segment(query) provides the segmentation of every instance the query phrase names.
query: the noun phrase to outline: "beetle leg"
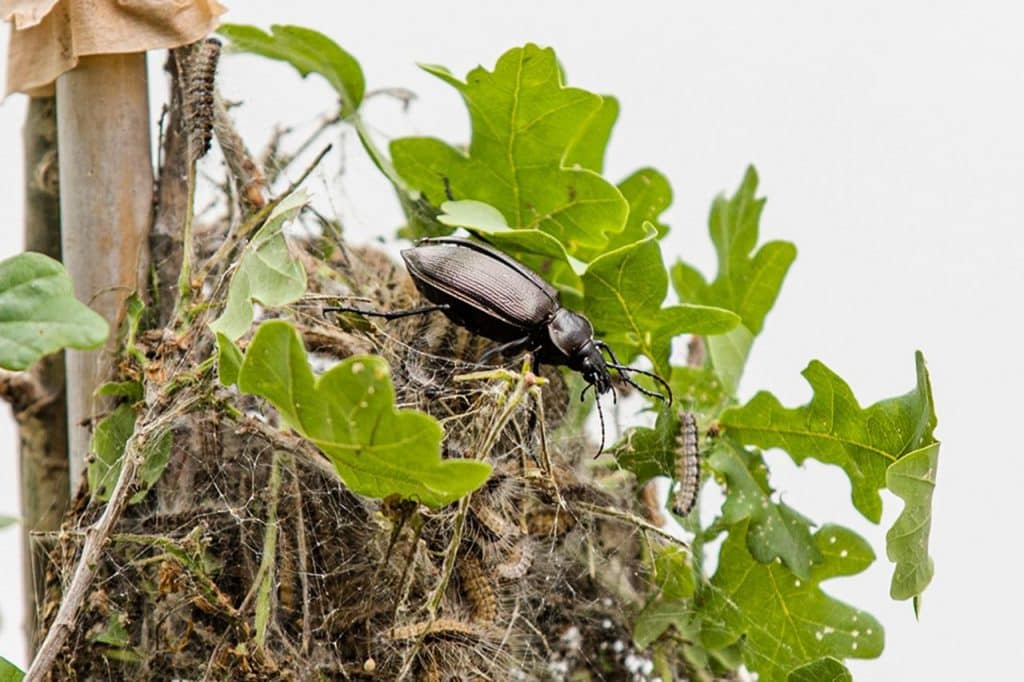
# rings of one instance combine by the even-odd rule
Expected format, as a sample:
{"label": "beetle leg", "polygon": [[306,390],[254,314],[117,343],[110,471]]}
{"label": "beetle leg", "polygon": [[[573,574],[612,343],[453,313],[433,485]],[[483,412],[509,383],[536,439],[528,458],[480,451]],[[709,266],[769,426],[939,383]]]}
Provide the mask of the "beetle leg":
{"label": "beetle leg", "polygon": [[[530,337],[526,336],[506,343],[491,347],[480,356],[477,361],[478,364],[486,364],[493,357],[508,350],[521,346],[528,342]],[[536,373],[536,368],[533,372]]]}
{"label": "beetle leg", "polygon": [[428,305],[395,311],[378,311],[352,307],[336,306],[323,308],[323,313],[334,312],[353,312],[368,316],[382,317],[388,320],[398,319],[404,317],[425,314],[436,311],[446,311],[450,309],[450,304],[439,304],[435,305]]}

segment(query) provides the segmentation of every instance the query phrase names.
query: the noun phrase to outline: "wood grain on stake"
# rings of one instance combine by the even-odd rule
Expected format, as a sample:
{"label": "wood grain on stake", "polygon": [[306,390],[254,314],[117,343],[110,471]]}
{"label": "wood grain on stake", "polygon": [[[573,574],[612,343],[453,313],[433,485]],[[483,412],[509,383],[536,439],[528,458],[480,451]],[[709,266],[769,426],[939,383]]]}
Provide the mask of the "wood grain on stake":
{"label": "wood grain on stake", "polygon": [[[74,283],[76,297],[101,314],[116,331],[126,297],[141,289],[148,264],[147,236],[150,224],[153,178],[150,153],[150,129],[145,53],[84,56],[76,68],[62,75],[57,82],[58,146],[60,150],[60,201],[64,263]],[[112,332],[105,349],[98,351],[67,351],[67,361],[70,482],[73,487],[80,481],[91,434],[81,422],[98,414],[103,406],[93,393],[109,374],[109,355],[116,341],[117,334]]]}

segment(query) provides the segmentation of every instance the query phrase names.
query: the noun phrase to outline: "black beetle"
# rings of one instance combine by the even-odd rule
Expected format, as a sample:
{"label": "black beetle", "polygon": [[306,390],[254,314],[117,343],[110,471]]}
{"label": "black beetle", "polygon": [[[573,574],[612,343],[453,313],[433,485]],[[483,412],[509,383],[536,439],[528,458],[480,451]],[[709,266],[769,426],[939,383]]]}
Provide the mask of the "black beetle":
{"label": "black beetle", "polygon": [[[615,369],[625,381],[645,394],[672,402],[671,389],[662,378],[650,372],[621,365],[608,345],[593,338],[593,327],[587,318],[561,306],[556,289],[537,274],[503,253],[479,242],[457,237],[421,239],[413,248],[403,250],[401,254],[418,290],[432,304],[398,311],[374,311],[351,307],[326,307],[325,312],[353,312],[392,319],[440,311],[461,327],[500,343],[480,357],[481,363],[497,353],[524,348],[533,353],[534,362],[568,367],[581,373],[588,385],[581,396],[592,386],[601,395],[613,389],[609,368]],[[626,375],[626,370],[652,377],[666,389],[667,397],[640,387]],[[603,415],[598,401],[603,450]],[[608,352],[610,360],[604,358],[602,350]]]}

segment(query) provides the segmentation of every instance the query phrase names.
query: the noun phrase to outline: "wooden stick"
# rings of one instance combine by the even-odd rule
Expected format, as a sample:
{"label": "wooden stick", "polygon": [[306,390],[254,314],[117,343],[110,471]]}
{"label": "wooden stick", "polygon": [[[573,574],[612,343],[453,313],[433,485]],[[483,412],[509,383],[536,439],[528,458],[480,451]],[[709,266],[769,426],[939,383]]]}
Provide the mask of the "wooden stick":
{"label": "wooden stick", "polygon": [[57,82],[58,143],[60,151],[60,201],[64,263],[74,283],[76,296],[102,315],[113,328],[106,351],[67,351],[68,414],[70,477],[73,486],[80,481],[90,435],[81,423],[99,412],[102,405],[93,395],[96,388],[108,375],[109,351],[113,349],[125,299],[134,291],[143,291],[148,262],[147,234],[150,226],[153,179],[150,152],[150,128],[145,53],[83,56],[76,68],[60,76]]}

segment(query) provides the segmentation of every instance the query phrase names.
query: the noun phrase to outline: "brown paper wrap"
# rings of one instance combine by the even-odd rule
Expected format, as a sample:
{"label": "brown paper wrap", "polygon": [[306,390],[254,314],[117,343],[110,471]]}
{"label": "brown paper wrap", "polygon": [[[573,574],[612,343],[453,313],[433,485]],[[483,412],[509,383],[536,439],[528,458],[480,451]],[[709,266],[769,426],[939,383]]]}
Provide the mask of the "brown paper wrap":
{"label": "brown paper wrap", "polygon": [[226,8],[215,0],[0,0],[0,16],[13,24],[10,40],[5,95],[20,91],[35,96],[53,95],[53,82],[58,76],[76,66],[80,57],[94,54],[129,53],[181,46],[199,40],[214,29]]}

